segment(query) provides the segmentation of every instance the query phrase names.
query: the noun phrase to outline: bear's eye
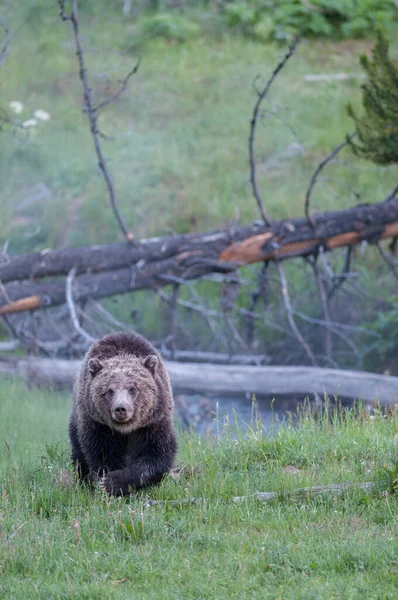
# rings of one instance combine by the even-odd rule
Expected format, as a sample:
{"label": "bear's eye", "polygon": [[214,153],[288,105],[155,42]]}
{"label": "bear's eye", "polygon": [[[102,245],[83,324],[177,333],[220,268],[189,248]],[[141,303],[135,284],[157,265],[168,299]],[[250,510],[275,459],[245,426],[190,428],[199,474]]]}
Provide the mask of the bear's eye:
{"label": "bear's eye", "polygon": [[131,395],[135,395],[136,391],[137,390],[133,387],[132,386],[129,390],[129,392]]}
{"label": "bear's eye", "polygon": [[110,398],[112,398],[114,394],[114,390],[113,389],[109,389],[107,392],[107,396]]}

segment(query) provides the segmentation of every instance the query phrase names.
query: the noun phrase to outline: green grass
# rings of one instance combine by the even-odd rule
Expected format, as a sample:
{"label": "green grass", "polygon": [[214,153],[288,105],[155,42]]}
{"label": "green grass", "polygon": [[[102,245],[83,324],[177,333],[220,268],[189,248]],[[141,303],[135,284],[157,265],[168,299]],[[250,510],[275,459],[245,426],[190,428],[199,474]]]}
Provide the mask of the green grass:
{"label": "green grass", "polygon": [[[254,428],[232,433],[221,423],[222,437],[203,438],[181,433],[178,463],[186,466],[186,472],[176,479],[167,478],[160,486],[120,501],[72,484],[63,486],[59,482],[60,471],[70,468],[65,430],[71,401],[64,395],[28,389],[21,382],[0,381],[0,466],[0,596],[9,599],[52,598],[121,598],[271,598],[292,599],[303,598],[396,598],[398,589],[398,508],[395,496],[351,490],[340,497],[292,498],[261,505],[249,496],[257,490],[278,491],[304,486],[349,481],[374,481],[381,466],[398,460],[398,413],[385,418],[377,413],[371,419],[366,411],[335,413],[334,417],[315,419],[308,410],[301,413],[297,427],[285,422],[274,435],[263,436]],[[206,499],[194,505],[145,506],[146,496],[156,499],[183,499],[193,496]],[[249,498],[241,503],[232,503],[231,498],[239,494]]]}

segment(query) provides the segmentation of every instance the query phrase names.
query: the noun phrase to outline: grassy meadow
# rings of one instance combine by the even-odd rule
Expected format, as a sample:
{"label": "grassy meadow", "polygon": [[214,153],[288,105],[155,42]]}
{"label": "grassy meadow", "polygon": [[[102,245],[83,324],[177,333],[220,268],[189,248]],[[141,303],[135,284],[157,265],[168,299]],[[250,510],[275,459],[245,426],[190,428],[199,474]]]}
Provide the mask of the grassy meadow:
{"label": "grassy meadow", "polygon": [[[221,436],[201,438],[189,433],[179,434],[180,448],[177,463],[185,468],[178,476],[166,478],[160,486],[124,499],[114,499],[76,485],[71,479],[66,430],[70,404],[70,396],[28,388],[22,382],[2,379],[0,389],[0,597],[8,600],[45,599],[212,598],[329,599],[396,599],[398,591],[398,508],[396,496],[382,492],[389,487],[388,477],[378,475],[384,465],[391,467],[398,459],[398,412],[385,417],[376,411],[374,416],[363,410],[339,412],[316,418],[306,409],[294,420],[288,420],[269,435],[261,435],[255,425],[232,431],[231,425],[220,423]],[[340,496],[282,498],[263,505],[250,497],[255,491],[274,491],[346,481],[380,481],[373,492],[351,490]],[[204,499],[196,504],[146,506],[146,498],[165,500],[195,497]],[[240,503],[231,502],[232,496],[248,496]]]}
{"label": "grassy meadow", "polygon": [[[258,218],[258,211],[250,190],[248,172],[248,138],[250,117],[256,98],[255,88],[264,85],[287,46],[256,42],[231,33],[216,37],[200,37],[182,44],[157,39],[138,47],[135,43],[135,24],[114,10],[103,8],[97,15],[81,13],[81,27],[91,81],[98,102],[108,98],[118,89],[118,82],[142,56],[138,74],[131,80],[125,95],[100,112],[100,129],[109,139],[102,142],[116,186],[120,208],[129,226],[138,237],[178,232],[213,229],[231,224],[238,212],[242,223]],[[83,101],[71,28],[57,17],[56,3],[42,0],[37,12],[14,8],[9,17],[17,30],[8,57],[2,68],[2,105],[16,122],[26,122],[38,108],[49,112],[51,119],[28,129],[8,129],[0,162],[1,187],[0,204],[4,218],[0,241],[9,240],[9,252],[114,241],[121,238],[107,198],[104,184],[98,172],[86,116],[82,111]],[[259,184],[270,219],[302,216],[305,191],[315,166],[354,128],[345,108],[349,101],[359,106],[361,77],[342,81],[306,82],[306,74],[345,72],[360,76],[359,55],[371,50],[372,41],[304,41],[275,84],[258,129],[256,146]],[[361,162],[351,171],[338,164],[330,169],[329,176],[314,193],[313,209],[326,210],[348,207],[357,200],[352,189],[363,195],[363,202],[380,201],[395,182],[393,171],[387,169],[382,174],[370,164]],[[21,115],[13,115],[7,104],[15,99],[25,105]],[[341,158],[351,158],[349,151]]]}
{"label": "grassy meadow", "polygon": [[[255,599],[394,599],[398,593],[398,509],[396,495],[383,493],[392,484],[383,467],[393,468],[398,462],[398,412],[385,416],[360,410],[317,416],[307,409],[264,436],[254,424],[237,428],[220,421],[220,436],[199,437],[188,433],[179,433],[178,472],[154,488],[125,499],[113,499],[75,484],[69,462],[67,427],[71,395],[27,388],[21,381],[2,379],[0,383],[0,599],[200,599],[204,598]],[[123,97],[103,110],[100,119],[104,151],[115,181],[121,212],[137,237],[229,227],[239,214],[240,224],[259,217],[248,183],[248,133],[256,86],[264,84],[286,48],[224,32],[213,36],[201,35],[182,44],[157,39],[140,46],[136,43],[136,23],[103,2],[101,11],[81,11],[82,38],[97,102],[109,98],[119,88],[117,83],[141,56],[141,65]],[[11,254],[65,246],[112,242],[121,239],[96,164],[87,125],[70,27],[58,18],[56,1],[42,1],[0,4],[13,35],[10,52],[1,70],[1,107],[15,123],[2,129],[0,162],[0,244]],[[345,110],[349,101],[359,108],[361,77],[316,83],[305,80],[306,74],[347,72],[360,75],[359,54],[370,51],[371,41],[306,40],[276,82],[257,132],[258,179],[268,214],[273,219],[302,215],[306,186],[315,166],[354,128]],[[313,193],[313,209],[321,211],[381,200],[396,182],[396,172],[356,160],[350,169],[344,163],[352,159],[347,149]],[[293,497],[262,504],[252,497],[255,491],[275,491],[345,482],[379,481],[372,493],[352,489],[339,496]],[[365,292],[391,297],[397,289],[390,272],[368,248],[356,269]],[[147,332],[158,318],[148,308],[147,293],[111,305],[114,314],[124,319],[133,306],[142,308],[139,331]],[[286,266],[292,298],[307,284],[294,262]],[[219,308],[219,292],[204,281],[197,288],[212,308]],[[49,112],[51,118],[32,127],[19,127],[39,109]],[[147,498],[158,500],[203,499],[193,504],[147,506]],[[13,101],[23,102],[23,111],[16,115],[8,105]],[[192,321],[194,335],[203,336],[203,323]],[[278,332],[263,329],[263,338],[275,342]],[[233,496],[247,496],[244,502],[233,503]]]}

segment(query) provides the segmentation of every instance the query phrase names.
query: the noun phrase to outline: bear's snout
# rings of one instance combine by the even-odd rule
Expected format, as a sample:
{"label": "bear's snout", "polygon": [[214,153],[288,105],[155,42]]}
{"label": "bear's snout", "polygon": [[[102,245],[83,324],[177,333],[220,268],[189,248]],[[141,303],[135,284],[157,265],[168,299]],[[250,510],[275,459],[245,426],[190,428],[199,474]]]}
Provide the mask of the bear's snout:
{"label": "bear's snout", "polygon": [[122,424],[132,418],[133,412],[133,408],[131,399],[128,390],[123,390],[115,393],[112,402],[111,411],[113,420]]}

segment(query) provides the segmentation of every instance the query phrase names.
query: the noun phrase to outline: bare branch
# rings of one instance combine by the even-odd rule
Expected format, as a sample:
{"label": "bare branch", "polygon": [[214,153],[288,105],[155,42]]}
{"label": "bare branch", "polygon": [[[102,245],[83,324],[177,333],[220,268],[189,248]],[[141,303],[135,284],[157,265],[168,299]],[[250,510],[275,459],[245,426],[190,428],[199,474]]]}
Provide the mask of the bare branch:
{"label": "bare branch", "polygon": [[317,179],[319,175],[326,165],[332,161],[339,153],[344,147],[348,145],[350,140],[356,136],[356,131],[347,136],[345,141],[341,143],[332,150],[326,158],[321,161],[315,170],[312,176],[306,193],[304,209],[305,209],[305,215],[311,226],[315,226],[313,219],[309,214],[310,206],[310,199],[313,187],[315,186]]}
{"label": "bare branch", "polygon": [[170,332],[167,339],[171,345],[171,359],[175,360],[176,347],[177,329],[178,322],[177,319],[178,296],[180,289],[180,284],[173,284],[173,290],[171,296],[167,296],[166,294],[159,295],[162,299],[166,301],[169,307],[171,315],[170,328]]}
{"label": "bare branch", "polygon": [[340,274],[334,277],[336,280],[332,287],[328,293],[328,300],[331,300],[334,295],[347,279],[350,274],[350,264],[352,255],[353,247],[349,246],[346,250],[346,255],[344,265]]}
{"label": "bare branch", "polygon": [[94,111],[98,111],[114,101],[115,101],[123,94],[127,87],[129,81],[132,76],[137,73],[140,63],[140,57],[138,62],[130,72],[126,76],[123,80],[119,82],[121,86],[117,92],[110,97],[105,100],[101,102],[95,107],[93,109]]}
{"label": "bare branch", "polygon": [[100,134],[98,126],[96,110],[93,104],[92,95],[92,90],[89,83],[80,36],[78,14],[78,0],[73,0],[72,5],[72,12],[68,15],[65,14],[64,5],[64,0],[59,0],[60,16],[64,21],[70,21],[73,29],[79,67],[79,76],[83,85],[85,106],[84,110],[87,114],[94,145],[98,160],[98,166],[102,174],[106,184],[112,209],[121,230],[124,236],[129,243],[133,242],[134,237],[125,224],[117,205],[117,200],[113,181],[104,158],[100,141]]}
{"label": "bare branch", "polygon": [[258,189],[256,178],[256,169],[254,148],[256,128],[259,117],[261,104],[269,91],[273,82],[278,74],[283,68],[291,56],[295,53],[297,46],[300,41],[300,37],[296,37],[289,49],[289,50],[278,64],[271,75],[262,91],[258,92],[258,98],[253,110],[250,126],[249,143],[249,152],[250,180],[253,194],[256,200],[261,217],[265,224],[269,226],[270,222],[266,214],[261,196]]}
{"label": "bare branch", "polygon": [[261,269],[258,274],[257,279],[257,286],[255,290],[250,296],[249,309],[247,313],[248,321],[247,323],[246,334],[248,345],[251,346],[253,342],[253,339],[255,327],[255,320],[252,315],[254,312],[258,301],[262,298],[265,305],[265,299],[267,291],[267,285],[268,281],[267,274],[268,263],[264,263]]}
{"label": "bare branch", "polygon": [[9,52],[12,35],[8,29],[6,22],[3,18],[0,18],[0,25],[2,28],[6,37],[6,41],[4,46],[3,47],[0,51],[0,68],[1,68],[5,61]]}
{"label": "bare branch", "polygon": [[346,324],[333,321],[328,322],[324,320],[311,317],[299,311],[293,310],[293,314],[298,317],[307,322],[324,326],[328,325],[334,330],[343,330],[363,333],[375,338],[380,338],[380,334],[373,331],[364,327],[351,325]]}
{"label": "bare branch", "polygon": [[[220,319],[223,317],[219,312],[206,308],[203,303],[196,291],[193,295],[197,302],[196,304],[192,302],[178,298],[176,303],[187,308],[198,312],[202,315],[209,327],[209,328],[215,337],[218,334],[216,324],[213,319]],[[166,294],[160,290],[156,290],[157,295],[163,300],[169,303],[171,298]],[[193,289],[190,287],[191,293]]]}
{"label": "bare branch", "polygon": [[276,263],[279,273],[281,284],[281,289],[284,302],[289,323],[294,334],[296,338],[300,344],[304,349],[311,362],[314,366],[318,366],[314,355],[310,347],[300,332],[298,328],[294,319],[294,312],[291,303],[289,295],[287,282],[284,270],[282,266],[278,260]]}
{"label": "bare branch", "polygon": [[385,202],[390,202],[388,201],[394,200],[394,199],[398,193],[398,184],[387,197],[385,200]]}
{"label": "bare branch", "polygon": [[398,271],[394,261],[384,250],[380,245],[381,244],[376,244],[378,250],[385,263],[388,265],[392,272],[395,278],[398,282]]}
{"label": "bare branch", "polygon": [[310,262],[315,276],[317,286],[325,321],[326,323],[324,330],[325,348],[325,353],[329,361],[332,362],[333,360],[332,353],[333,355],[332,337],[332,333],[330,327],[331,317],[329,304],[321,274],[319,270],[316,259]]}
{"label": "bare branch", "polygon": [[133,332],[131,333],[136,333],[134,329],[127,324],[122,322],[117,319],[108,311],[104,307],[101,303],[96,301],[92,299],[88,299],[90,303],[97,312],[107,321],[119,329],[126,331]]}
{"label": "bare branch", "polygon": [[74,279],[76,272],[76,268],[73,268],[69,273],[66,279],[66,301],[68,306],[71,319],[74,327],[77,332],[85,339],[90,342],[95,342],[97,338],[94,338],[83,329],[80,324],[78,318],[73,298],[72,287]]}
{"label": "bare branch", "polygon": [[247,352],[249,352],[249,348],[248,346],[240,334],[232,320],[230,314],[226,311],[225,310],[223,314],[224,320],[231,333],[233,337],[233,338],[240,347]]}

